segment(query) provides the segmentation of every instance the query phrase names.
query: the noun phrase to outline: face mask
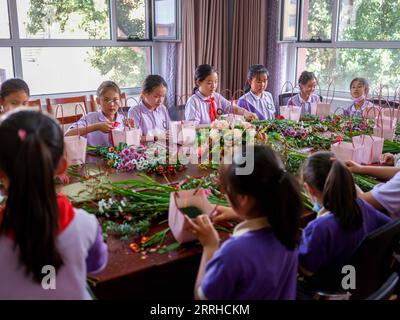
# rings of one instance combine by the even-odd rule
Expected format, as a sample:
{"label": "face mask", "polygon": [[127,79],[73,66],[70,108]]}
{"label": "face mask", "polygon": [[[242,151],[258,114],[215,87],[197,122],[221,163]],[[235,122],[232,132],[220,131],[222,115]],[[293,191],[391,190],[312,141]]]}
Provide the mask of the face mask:
{"label": "face mask", "polygon": [[355,104],[360,103],[360,102],[365,100],[366,99],[365,95],[363,95],[357,98],[353,98],[353,101]]}
{"label": "face mask", "polygon": [[322,209],[319,203],[318,202],[314,202],[313,211],[317,213]]}

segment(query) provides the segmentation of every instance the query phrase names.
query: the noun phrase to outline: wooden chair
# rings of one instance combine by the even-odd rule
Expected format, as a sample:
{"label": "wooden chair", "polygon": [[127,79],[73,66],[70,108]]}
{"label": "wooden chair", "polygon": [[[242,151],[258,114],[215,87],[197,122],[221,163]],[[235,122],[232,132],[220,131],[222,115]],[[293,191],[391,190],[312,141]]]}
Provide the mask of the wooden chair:
{"label": "wooden chair", "polygon": [[35,99],[37,100],[32,100],[28,101],[27,106],[29,107],[38,108],[39,111],[42,111],[42,107],[41,100],[39,99]]}
{"label": "wooden chair", "polygon": [[[79,96],[75,97],[48,99],[46,99],[47,106],[47,110],[50,114],[54,115],[57,119],[62,125],[74,123],[76,122],[83,116],[82,111],[80,108],[76,111],[80,114],[75,115],[75,106],[79,104],[84,108],[86,115],[88,112],[88,107],[87,100],[86,96]],[[58,105],[67,105],[68,107],[63,110],[64,117],[60,117],[60,113],[56,115],[55,113]],[[66,112],[68,114],[65,116]]]}

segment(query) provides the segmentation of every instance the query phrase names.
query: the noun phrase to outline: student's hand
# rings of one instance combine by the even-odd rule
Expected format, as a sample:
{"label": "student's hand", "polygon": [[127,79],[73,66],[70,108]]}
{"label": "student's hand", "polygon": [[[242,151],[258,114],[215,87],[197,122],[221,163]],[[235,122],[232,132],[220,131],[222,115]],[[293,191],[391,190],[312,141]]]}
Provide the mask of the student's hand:
{"label": "student's hand", "polygon": [[222,206],[218,206],[216,211],[215,212],[211,217],[211,218],[214,223],[217,223],[221,221],[232,220],[240,220],[240,219],[237,213],[231,208]]}
{"label": "student's hand", "polygon": [[219,246],[220,240],[219,235],[212,223],[210,219],[207,215],[200,215],[195,219],[191,219],[187,216],[185,216],[186,221],[190,224],[192,231],[198,238],[198,239],[204,248],[216,250]]}
{"label": "student's hand", "polygon": [[102,123],[97,123],[96,126],[97,131],[100,131],[104,133],[110,133],[114,128],[112,123],[106,122],[100,122]]}
{"label": "student's hand", "polygon": [[346,161],[345,163],[348,169],[353,173],[358,174],[362,174],[363,172],[363,166],[360,165],[352,161]]}
{"label": "student's hand", "polygon": [[243,114],[244,118],[248,121],[257,120],[258,118],[256,114],[245,110]]}
{"label": "student's hand", "polygon": [[395,157],[394,155],[390,153],[385,153],[387,154],[383,154],[381,159],[381,163],[389,166],[394,166],[395,164]]}

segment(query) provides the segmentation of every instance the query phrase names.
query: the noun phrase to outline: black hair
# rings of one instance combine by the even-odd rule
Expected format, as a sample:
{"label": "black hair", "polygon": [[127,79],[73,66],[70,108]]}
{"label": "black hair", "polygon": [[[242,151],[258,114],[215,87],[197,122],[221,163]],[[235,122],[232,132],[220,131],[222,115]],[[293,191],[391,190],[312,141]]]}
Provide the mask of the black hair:
{"label": "black hair", "polygon": [[111,89],[118,93],[120,96],[121,92],[121,91],[119,87],[115,82],[111,81],[105,81],[101,83],[96,92],[97,97],[98,97],[102,96],[105,92]]}
{"label": "black hair", "polygon": [[365,78],[359,77],[356,78],[355,78],[351,81],[349,89],[350,87],[350,91],[354,83],[355,82],[357,81],[361,82],[364,86],[365,87],[365,91],[366,95],[368,95],[370,87],[369,81]]}
{"label": "black hair", "polygon": [[[196,68],[195,75],[195,81],[204,81],[206,78],[214,73],[218,73],[216,69],[212,66],[208,64],[202,64]],[[193,94],[200,88],[196,85],[193,91]]]}
{"label": "black hair", "polygon": [[150,75],[148,76],[147,76],[143,83],[142,88],[143,93],[150,93],[155,89],[158,87],[163,86],[168,89],[168,86],[164,78],[158,75]]}
{"label": "black hair", "polygon": [[[259,64],[255,64],[257,65],[252,65],[249,69],[247,75],[247,80],[251,80],[263,74],[266,74],[268,78],[269,76],[269,72],[267,68],[263,65]],[[244,90],[246,93],[250,92],[251,88],[251,87],[248,82],[249,81],[246,81],[244,86]]]}
{"label": "black hair", "polygon": [[7,80],[1,84],[0,91],[0,98],[4,98],[15,92],[24,91],[27,95],[29,98],[30,94],[30,90],[27,84],[24,80],[16,78],[12,78]]}
{"label": "black hair", "polygon": [[63,135],[60,127],[55,120],[40,112],[23,110],[10,114],[0,125],[0,149],[8,151],[0,153],[0,169],[7,176],[9,184],[3,218],[0,224],[0,233],[11,231],[15,238],[15,244],[19,254],[19,260],[26,269],[26,274],[33,274],[33,279],[40,284],[42,277],[42,267],[46,265],[52,265],[58,270],[63,264],[62,257],[56,245],[56,239],[59,228],[59,212],[54,181],[56,169],[63,155],[64,144]]}
{"label": "black hair", "polygon": [[298,80],[298,84],[306,85],[309,81],[314,80],[318,81],[314,73],[313,72],[303,71],[300,76]]}
{"label": "black hair", "polygon": [[342,228],[346,230],[356,230],[362,226],[363,220],[361,209],[357,202],[357,194],[353,177],[351,173],[341,161],[336,159],[335,153],[329,152],[317,152],[308,158],[304,165],[302,174],[304,182],[315,188],[323,194],[323,206],[333,214],[334,214]]}
{"label": "black hair", "polygon": [[254,162],[254,169],[250,175],[236,175],[236,168],[245,166],[246,164],[240,165],[234,164],[221,168],[221,179],[223,188],[227,193],[231,203],[235,206],[237,195],[248,195],[255,199],[256,207],[254,209],[265,214],[272,229],[278,240],[289,250],[293,250],[297,247],[300,237],[300,217],[303,211],[303,202],[298,181],[290,173],[286,172],[282,163],[278,156],[270,147],[263,145],[256,145],[254,148],[254,159],[247,159]]}

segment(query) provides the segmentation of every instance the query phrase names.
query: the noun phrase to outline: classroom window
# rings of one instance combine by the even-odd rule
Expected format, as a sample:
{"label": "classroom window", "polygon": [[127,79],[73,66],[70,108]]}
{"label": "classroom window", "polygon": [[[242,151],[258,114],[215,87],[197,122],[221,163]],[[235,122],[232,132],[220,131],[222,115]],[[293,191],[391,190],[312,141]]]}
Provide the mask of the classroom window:
{"label": "classroom window", "polygon": [[280,33],[280,37],[281,41],[289,41],[297,39],[297,21],[298,1],[288,0],[283,0],[281,3],[281,12]]}
{"label": "classroom window", "polygon": [[8,7],[7,0],[0,0],[0,38],[2,38],[9,39],[10,37],[9,18],[8,13]]}
{"label": "classroom window", "polygon": [[339,31],[338,35],[340,41],[400,41],[400,0],[340,0]]}
{"label": "classroom window", "polygon": [[302,20],[300,32],[300,40],[305,41],[328,41],[331,39],[332,29],[332,22],[333,0],[303,0],[301,14]]}
{"label": "classroom window", "polygon": [[151,47],[33,47],[21,48],[23,74],[25,79],[30,85],[31,91],[33,95],[44,94],[50,94],[66,92],[94,91],[103,80],[114,80],[122,87],[140,87],[146,75],[151,71],[149,67],[151,64]]}
{"label": "classroom window", "polygon": [[153,0],[153,18],[154,16],[153,25],[153,38],[157,40],[170,39],[174,40],[178,40],[179,37],[178,32],[178,18],[177,20],[178,12],[178,4],[177,0]]}
{"label": "classroom window", "polygon": [[117,0],[116,3],[117,7],[116,7],[118,30],[118,39],[127,40],[146,40],[150,38],[149,25],[149,2],[146,0]]}
{"label": "classroom window", "polygon": [[100,0],[84,1],[86,0],[71,1],[17,0],[18,23],[20,32],[20,38],[29,39],[110,39],[109,0]]}
{"label": "classroom window", "polygon": [[10,78],[14,76],[13,68],[12,53],[11,48],[1,47],[0,50],[0,83],[4,81],[5,79]]}
{"label": "classroom window", "polygon": [[372,89],[370,93],[376,95],[381,84],[388,85],[392,94],[400,83],[400,49],[368,49],[346,48],[337,49],[331,48],[298,48],[297,57],[298,55],[297,73],[296,77],[298,77],[302,71],[306,70],[315,72],[317,76],[322,89],[327,89],[329,82],[334,79],[336,90],[348,92],[351,80],[356,77],[364,77],[370,80]]}
{"label": "classroom window", "polygon": [[[400,0],[300,0],[300,9],[296,16],[301,17],[299,38],[288,45],[287,62],[287,80],[296,81],[300,72],[304,70],[315,71],[319,78],[322,89],[326,89],[330,81],[334,80],[337,96],[348,97],[348,85],[352,78],[358,76],[368,78],[375,89],[381,85],[389,87],[392,95],[400,83],[400,69],[398,61],[400,61]],[[297,68],[294,67],[294,60],[297,64]]]}

